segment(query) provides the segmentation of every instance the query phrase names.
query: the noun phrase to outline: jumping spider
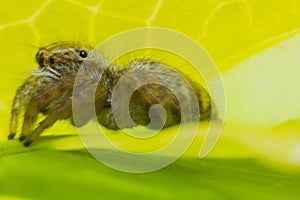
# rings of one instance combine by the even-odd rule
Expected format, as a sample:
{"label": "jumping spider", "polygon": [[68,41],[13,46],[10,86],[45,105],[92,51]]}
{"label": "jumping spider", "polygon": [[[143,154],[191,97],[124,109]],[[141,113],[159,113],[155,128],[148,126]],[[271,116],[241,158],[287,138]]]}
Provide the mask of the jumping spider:
{"label": "jumping spider", "polygon": [[[95,50],[90,46],[77,42],[62,42],[54,43],[39,49],[36,55],[36,60],[39,67],[23,84],[17,91],[12,106],[9,139],[13,139],[17,132],[18,120],[21,111],[24,110],[24,116],[22,130],[19,139],[25,146],[29,146],[44,130],[50,127],[58,120],[65,119],[70,120],[73,125],[78,127],[87,123],[92,117],[90,113],[80,112],[92,104],[95,108],[99,123],[107,128],[116,130],[117,129],[128,128],[138,125],[146,125],[151,121],[148,111],[152,105],[159,104],[163,106],[167,115],[163,128],[179,123],[181,118],[180,106],[177,99],[174,95],[171,90],[158,84],[147,84],[135,90],[130,99],[129,106],[130,115],[135,124],[125,122],[121,125],[117,124],[112,112],[111,101],[113,90],[119,79],[132,71],[131,80],[137,81],[133,73],[146,77],[151,77],[162,82],[167,85],[172,85],[178,88],[179,93],[186,99],[184,103],[189,104],[189,97],[192,92],[195,92],[201,116],[193,116],[200,120],[215,118],[216,114],[212,108],[211,98],[206,90],[201,86],[191,81],[188,81],[192,88],[187,88],[183,83],[182,74],[163,64],[152,60],[134,60],[122,68],[114,64],[110,64],[108,60],[99,52]],[[77,106],[72,105],[72,100],[75,96],[83,101]],[[85,113],[80,115],[80,123],[74,123],[74,113]],[[46,117],[37,125],[37,117],[41,113]],[[127,105],[117,105],[115,110],[122,112],[122,107]],[[86,98],[90,94],[95,96],[92,102]],[[73,91],[74,83],[76,78],[77,93]],[[131,82],[129,81],[124,88],[131,88]],[[96,91],[92,93],[94,87]]]}

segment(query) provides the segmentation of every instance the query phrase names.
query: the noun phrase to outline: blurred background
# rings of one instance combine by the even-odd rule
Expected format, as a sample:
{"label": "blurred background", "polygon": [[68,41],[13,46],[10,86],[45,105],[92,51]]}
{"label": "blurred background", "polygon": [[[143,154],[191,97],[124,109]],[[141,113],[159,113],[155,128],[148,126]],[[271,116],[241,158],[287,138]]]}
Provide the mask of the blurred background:
{"label": "blurred background", "polygon": [[[205,199],[298,199],[300,183],[300,108],[299,103],[300,97],[298,84],[300,71],[300,2],[296,0],[225,0],[193,0],[186,2],[178,0],[61,0],[17,0],[2,2],[0,9],[0,58],[1,62],[0,109],[0,180],[2,184],[0,191],[0,199],[21,199],[112,198],[176,199],[201,197]],[[111,169],[101,164],[85,151],[76,134],[76,130],[66,122],[59,122],[52,128],[37,142],[32,147],[25,149],[16,141],[6,141],[12,100],[18,87],[37,65],[34,58],[37,49],[52,42],[71,40],[86,42],[95,45],[120,32],[140,27],[162,27],[178,31],[192,38],[205,48],[218,67],[224,82],[227,97],[225,125],[221,137],[212,152],[204,159],[198,159],[198,153],[204,136],[200,134],[184,156],[171,165],[159,171],[146,174],[128,174]],[[112,133],[112,137],[119,141],[124,139],[122,135]],[[145,146],[152,148],[153,144],[148,142]]]}

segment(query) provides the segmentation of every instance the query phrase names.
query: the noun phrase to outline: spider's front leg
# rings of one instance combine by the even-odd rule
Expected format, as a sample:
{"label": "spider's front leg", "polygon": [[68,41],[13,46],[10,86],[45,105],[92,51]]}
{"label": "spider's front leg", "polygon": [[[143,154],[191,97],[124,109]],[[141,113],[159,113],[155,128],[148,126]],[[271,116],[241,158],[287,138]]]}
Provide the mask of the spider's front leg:
{"label": "spider's front leg", "polygon": [[[24,145],[28,146],[46,129],[50,127],[59,119],[67,118],[72,114],[71,107],[71,100],[67,97],[70,95],[70,91],[72,87],[68,89],[68,82],[59,82],[48,84],[43,90],[48,92],[42,92],[38,93],[32,97],[30,101],[28,106],[25,111],[23,127],[22,134],[20,138],[21,141],[24,140]],[[36,117],[39,112],[46,114],[46,116],[35,129],[32,129],[33,125],[36,120]],[[54,111],[52,107],[55,107],[60,110]],[[65,91],[62,93],[60,92]]]}
{"label": "spider's front leg", "polygon": [[[91,113],[81,112],[86,107],[95,105],[99,109],[103,106],[107,97],[107,90],[95,80],[85,73],[81,74],[73,73],[75,74],[68,74],[64,76],[58,81],[45,84],[37,90],[36,94],[34,94],[28,103],[28,105],[25,109],[22,137],[25,146],[29,146],[44,130],[52,126],[57,120],[64,119],[70,119],[73,123],[73,114],[80,111],[80,122],[75,125],[81,126],[88,122],[92,116]],[[42,113],[46,116],[34,130],[32,128],[36,120],[37,113]],[[73,92],[74,82],[76,78],[76,82],[77,92]],[[72,100],[73,98],[79,99],[74,106]],[[90,98],[94,94],[96,98]]]}
{"label": "spider's front leg", "polygon": [[[32,76],[31,77],[27,79],[25,83],[18,89],[14,99],[11,112],[10,127],[10,132],[8,136],[8,139],[13,139],[17,133],[17,129],[19,120],[19,116],[22,109],[25,108],[34,93],[36,93],[38,86],[38,77]],[[32,123],[31,121],[34,121],[37,113],[32,112],[31,115],[30,120],[27,120],[26,126]],[[21,139],[23,138],[21,135]],[[31,111],[33,111],[32,108]]]}

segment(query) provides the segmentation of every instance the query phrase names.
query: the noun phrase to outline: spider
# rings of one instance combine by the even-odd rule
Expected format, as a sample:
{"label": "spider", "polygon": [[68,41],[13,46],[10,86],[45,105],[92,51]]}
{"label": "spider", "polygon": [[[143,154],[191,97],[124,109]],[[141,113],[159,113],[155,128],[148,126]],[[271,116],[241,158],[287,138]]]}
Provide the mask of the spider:
{"label": "spider", "polygon": [[[149,114],[149,110],[152,105],[160,104],[165,110],[166,117],[164,122],[163,127],[167,127],[180,123],[181,115],[178,99],[171,90],[166,87],[159,84],[153,83],[146,84],[136,89],[130,98],[129,105],[129,113],[132,121],[123,118],[121,125],[115,122],[117,116],[111,111],[115,110],[122,115],[124,104],[118,104],[112,107],[112,102],[113,98],[122,99],[124,95],[112,96],[115,87],[119,80],[126,75],[130,78],[122,84],[124,90],[132,88],[133,82],[138,83],[142,80],[136,76],[147,78],[151,76],[151,80],[158,80],[165,85],[169,85],[177,88],[178,93],[183,97],[185,104],[189,104],[191,93],[196,94],[197,102],[199,106],[200,116],[194,116],[187,121],[193,121],[194,117],[197,121],[215,118],[217,114],[212,109],[213,105],[209,94],[202,86],[190,81],[187,82],[192,86],[187,88],[183,75],[165,64],[151,60],[144,59],[132,61],[123,67],[110,63],[100,52],[88,45],[73,41],[65,41],[63,42],[57,42],[41,48],[36,52],[36,60],[38,64],[38,68],[33,73],[18,89],[14,98],[11,112],[10,131],[7,139],[13,139],[17,133],[18,121],[21,112],[24,111],[22,130],[19,139],[27,148],[44,130],[50,127],[58,120],[69,120],[74,126],[79,127],[84,125],[91,120],[92,116],[89,112],[83,112],[92,105],[95,108],[98,122],[106,128],[115,130],[126,128],[131,128],[138,125],[145,126],[151,121]],[[39,123],[37,120],[39,114],[43,114],[44,118]],[[74,120],[74,114],[79,113],[80,120]],[[74,97],[78,98],[76,106],[72,105]],[[160,113],[156,112],[155,118],[161,118]],[[76,79],[76,90],[73,90]],[[93,95],[94,98],[86,98]],[[158,128],[154,126],[152,128]]]}

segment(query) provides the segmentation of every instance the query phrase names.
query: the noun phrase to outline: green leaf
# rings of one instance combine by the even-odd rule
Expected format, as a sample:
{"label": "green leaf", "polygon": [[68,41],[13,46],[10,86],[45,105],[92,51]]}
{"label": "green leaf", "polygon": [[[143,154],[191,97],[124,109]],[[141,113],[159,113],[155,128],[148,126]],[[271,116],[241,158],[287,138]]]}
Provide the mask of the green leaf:
{"label": "green leaf", "polygon": [[[0,189],[0,194],[6,197],[32,199],[93,199],[97,198],[128,199],[193,199],[197,198],[212,199],[264,199],[268,198],[277,199],[297,199],[299,192],[299,185],[300,176],[292,173],[284,173],[271,170],[266,168],[252,159],[210,159],[200,160],[196,158],[182,158],[172,165],[166,168],[156,172],[136,175],[119,172],[109,168],[101,164],[84,151],[59,152],[59,151],[44,150],[28,153],[13,155],[1,158],[1,180],[5,180]],[[119,156],[111,152],[111,156]]]}

